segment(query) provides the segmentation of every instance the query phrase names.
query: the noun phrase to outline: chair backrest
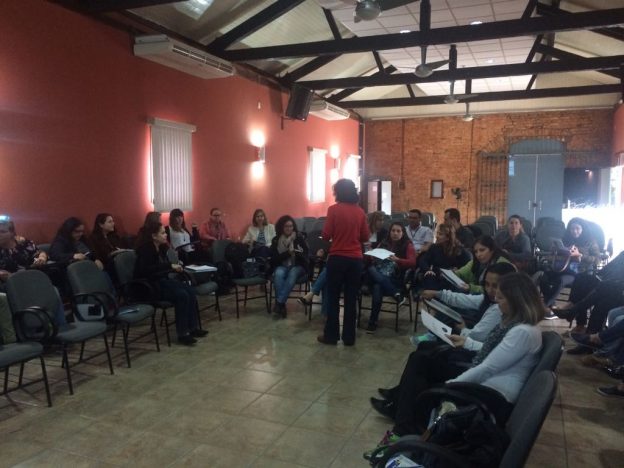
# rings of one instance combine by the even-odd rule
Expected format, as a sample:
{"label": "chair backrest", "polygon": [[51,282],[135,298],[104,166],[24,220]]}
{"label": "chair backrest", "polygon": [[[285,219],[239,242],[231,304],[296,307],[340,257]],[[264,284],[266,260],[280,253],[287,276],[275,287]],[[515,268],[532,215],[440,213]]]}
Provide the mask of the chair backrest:
{"label": "chair backrest", "polygon": [[510,443],[505,452],[499,466],[503,468],[519,468],[524,466],[554,399],[557,386],[557,380],[555,374],[550,371],[541,371],[531,377],[523,388],[506,424],[506,431],[510,437]]}
{"label": "chair backrest", "polygon": [[481,231],[482,235],[485,235],[494,236],[495,232],[495,231],[492,224],[488,222],[482,222],[478,221],[470,225],[477,228]]}
{"label": "chair backrest", "polygon": [[35,306],[43,308],[52,321],[56,312],[62,305],[58,293],[47,275],[41,271],[33,269],[27,270],[19,271],[9,277],[6,283],[6,289],[7,297],[12,313]]}
{"label": "chair backrest", "polygon": [[539,360],[530,375],[528,381],[534,375],[545,370],[550,371],[555,371],[562,355],[564,346],[563,340],[559,334],[553,331],[544,331],[542,334],[542,348]]}
{"label": "chair backrest", "polygon": [[137,256],[135,251],[131,250],[126,250],[115,255],[113,261],[118,280],[122,285],[128,283],[134,279],[134,270]]}
{"label": "chair backrest", "polygon": [[50,243],[44,243],[42,244],[37,244],[38,251],[39,250],[44,252],[47,254],[49,254],[51,245]]}
{"label": "chair backrest", "polygon": [[309,234],[316,231],[322,231],[325,223],[325,219],[317,218],[313,224],[310,230],[311,231],[307,231],[308,233]]}
{"label": "chair backrest", "polygon": [[295,224],[297,228],[297,231],[301,232],[304,231],[304,218],[294,218]]}
{"label": "chair backrest", "polygon": [[436,219],[434,214],[430,212],[422,212],[421,220],[421,224],[432,229],[434,229],[436,224]]}
{"label": "chair backrest", "polygon": [[551,251],[553,246],[552,239],[562,239],[565,232],[565,226],[562,221],[554,220],[543,222],[536,227],[535,234],[535,243],[538,248],[543,251]]}
{"label": "chair backrest", "polygon": [[484,234],[479,226],[477,226],[473,224],[464,226],[472,232],[474,238],[476,238]]}
{"label": "chair backrest", "polygon": [[314,230],[314,225],[316,222],[316,218],[314,217],[304,217],[303,220],[304,222],[302,231],[308,233],[313,230]]}
{"label": "chair backrest", "polygon": [[498,220],[496,216],[488,215],[482,215],[475,221],[478,222],[489,223],[492,227],[494,233],[498,230]]}
{"label": "chair backrest", "polygon": [[212,259],[215,264],[219,262],[226,261],[225,254],[226,247],[232,242],[226,238],[222,240],[216,240],[213,242],[211,247],[212,251]]}
{"label": "chair backrest", "polygon": [[324,249],[327,254],[329,249],[330,243],[326,241],[321,238],[321,231],[311,231],[308,235],[306,239],[308,246],[310,256],[315,256],[317,251],[320,249]]}
{"label": "chair backrest", "polygon": [[99,269],[95,263],[89,260],[74,262],[67,267],[67,275],[72,290],[74,294],[82,294],[98,292],[107,292],[112,293],[111,284],[107,279],[104,272]]}

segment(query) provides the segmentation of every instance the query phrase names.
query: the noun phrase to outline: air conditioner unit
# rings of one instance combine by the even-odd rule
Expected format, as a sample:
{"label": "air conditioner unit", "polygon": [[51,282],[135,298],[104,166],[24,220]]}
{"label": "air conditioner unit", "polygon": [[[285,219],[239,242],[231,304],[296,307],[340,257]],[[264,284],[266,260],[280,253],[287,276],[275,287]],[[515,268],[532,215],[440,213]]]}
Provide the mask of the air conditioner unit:
{"label": "air conditioner unit", "polygon": [[139,36],[135,37],[134,51],[135,56],[141,57],[178,70],[204,79],[223,78],[234,75],[234,68],[232,64],[217,58],[208,54],[172,40],[165,35],[150,35],[148,36]]}
{"label": "air conditioner unit", "polygon": [[317,117],[327,120],[344,120],[350,118],[350,112],[335,105],[331,104],[324,100],[320,99],[316,99],[311,104],[309,113]]}

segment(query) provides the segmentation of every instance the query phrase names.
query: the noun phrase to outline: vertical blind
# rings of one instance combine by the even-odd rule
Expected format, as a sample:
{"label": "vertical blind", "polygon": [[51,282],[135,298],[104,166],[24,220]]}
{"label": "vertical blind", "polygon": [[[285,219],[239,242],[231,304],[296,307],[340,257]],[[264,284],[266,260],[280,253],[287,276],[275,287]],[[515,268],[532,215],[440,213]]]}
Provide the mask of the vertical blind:
{"label": "vertical blind", "polygon": [[308,196],[310,202],[325,202],[326,171],[326,157],[327,151],[322,149],[310,148],[309,153]]}
{"label": "vertical blind", "polygon": [[169,211],[175,208],[186,210],[192,210],[192,134],[195,130],[195,126],[156,119],[151,119],[151,156],[152,194],[154,209],[158,211]]}

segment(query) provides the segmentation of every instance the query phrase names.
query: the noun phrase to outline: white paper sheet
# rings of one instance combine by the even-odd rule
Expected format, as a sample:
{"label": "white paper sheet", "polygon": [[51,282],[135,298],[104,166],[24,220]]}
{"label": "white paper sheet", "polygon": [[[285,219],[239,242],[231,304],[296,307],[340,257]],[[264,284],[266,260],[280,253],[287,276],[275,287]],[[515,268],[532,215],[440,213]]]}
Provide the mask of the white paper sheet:
{"label": "white paper sheet", "polygon": [[442,313],[446,315],[455,321],[459,322],[459,323],[463,322],[463,318],[459,313],[442,303],[434,299],[429,300],[425,300],[425,304],[438,312]]}
{"label": "white paper sheet", "polygon": [[380,248],[376,248],[365,252],[365,255],[373,256],[382,260],[386,259],[389,257],[394,255],[394,253],[393,252],[386,249]]}
{"label": "white paper sheet", "polygon": [[435,335],[445,342],[452,346],[456,346],[453,343],[446,335],[450,335],[452,331],[451,327],[447,326],[442,322],[438,320],[426,311],[422,310],[421,313],[421,319],[424,326]]}
{"label": "white paper sheet", "polygon": [[186,270],[197,273],[204,272],[216,272],[218,268],[208,265],[188,265],[184,267]]}

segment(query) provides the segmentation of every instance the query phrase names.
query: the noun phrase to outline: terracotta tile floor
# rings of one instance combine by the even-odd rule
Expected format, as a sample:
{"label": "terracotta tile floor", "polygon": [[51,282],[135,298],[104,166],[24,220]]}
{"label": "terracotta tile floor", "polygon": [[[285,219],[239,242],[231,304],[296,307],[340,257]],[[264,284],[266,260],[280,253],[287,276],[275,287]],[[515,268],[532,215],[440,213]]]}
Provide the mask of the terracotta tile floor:
{"label": "terracotta tile floor", "polygon": [[[391,423],[372,411],[367,400],[380,387],[396,383],[411,347],[406,337],[413,328],[404,312],[398,333],[394,333],[394,316],[382,314],[380,330],[373,336],[359,332],[355,348],[329,347],[315,343],[322,323],[317,309],[310,323],[297,303],[290,301],[288,320],[273,321],[258,304],[250,304],[237,321],[231,299],[223,300],[223,321],[204,315],[204,322],[211,334],[191,349],[174,345],[157,354],[152,343],[136,343],[132,349],[133,368],[126,368],[122,348],[114,348],[115,375],[109,375],[102,356],[74,368],[76,395],[69,396],[57,355],[46,358],[51,378],[54,406],[48,409],[41,384],[30,387],[29,393],[13,392],[9,399],[0,397],[0,466],[98,466],[299,467],[366,467],[362,452],[374,446]],[[624,467],[624,400],[605,398],[595,393],[595,386],[615,383],[600,370],[582,367],[577,357],[564,355],[559,368],[559,393],[526,466],[545,467]],[[544,327],[564,332],[564,323],[543,322]],[[38,368],[33,364],[27,371],[38,376]],[[86,350],[99,348],[96,342]]]}

